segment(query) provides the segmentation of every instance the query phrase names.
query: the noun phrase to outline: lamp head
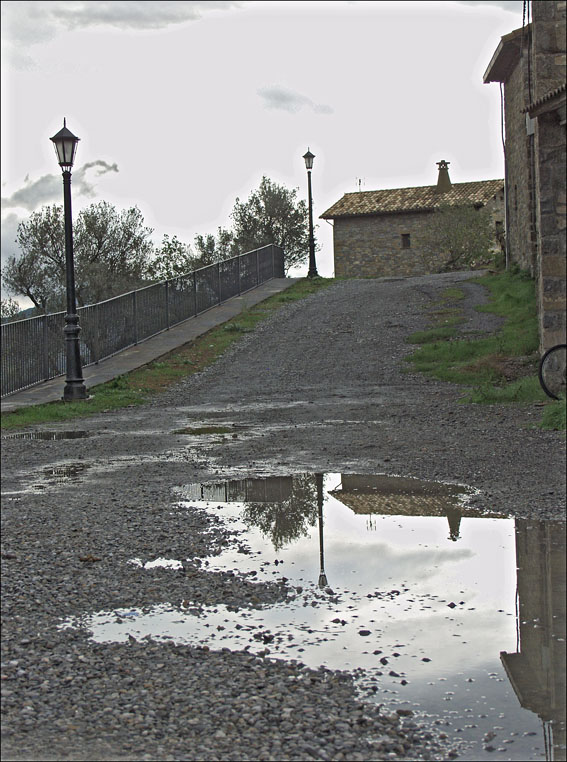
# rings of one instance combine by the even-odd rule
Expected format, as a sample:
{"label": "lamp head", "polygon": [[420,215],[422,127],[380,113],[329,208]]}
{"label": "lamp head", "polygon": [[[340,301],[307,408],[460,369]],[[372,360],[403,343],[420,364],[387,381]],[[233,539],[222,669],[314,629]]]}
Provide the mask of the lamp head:
{"label": "lamp head", "polygon": [[311,170],[313,166],[313,159],[315,158],[314,154],[312,154],[308,148],[307,152],[303,157],[305,161],[306,168],[307,170]]}
{"label": "lamp head", "polygon": [[73,134],[66,126],[66,121],[64,118],[64,126],[59,132],[50,139],[53,141],[58,159],[58,162],[62,169],[69,171],[73,165],[78,143],[80,139]]}

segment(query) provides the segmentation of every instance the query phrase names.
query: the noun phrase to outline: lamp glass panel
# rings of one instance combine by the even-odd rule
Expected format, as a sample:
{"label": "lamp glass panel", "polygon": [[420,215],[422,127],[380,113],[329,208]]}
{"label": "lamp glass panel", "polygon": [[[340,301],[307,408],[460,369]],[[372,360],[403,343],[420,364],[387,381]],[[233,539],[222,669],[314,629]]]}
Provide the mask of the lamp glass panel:
{"label": "lamp glass panel", "polygon": [[76,149],[77,141],[73,139],[65,138],[55,142],[59,163],[61,165],[68,166],[72,166]]}

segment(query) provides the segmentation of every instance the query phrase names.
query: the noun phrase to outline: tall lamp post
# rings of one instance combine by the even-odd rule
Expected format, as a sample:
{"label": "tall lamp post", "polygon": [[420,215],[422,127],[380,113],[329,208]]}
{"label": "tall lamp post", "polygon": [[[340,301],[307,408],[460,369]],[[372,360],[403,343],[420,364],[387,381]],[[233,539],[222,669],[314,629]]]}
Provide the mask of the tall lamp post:
{"label": "tall lamp post", "polygon": [[73,248],[71,197],[71,168],[73,164],[79,139],[66,126],[66,122],[64,118],[64,126],[57,134],[50,138],[54,144],[59,164],[62,168],[64,197],[65,241],[66,275],[66,309],[64,331],[66,343],[66,380],[63,397],[63,401],[71,401],[87,399],[88,395],[82,375],[79,340],[80,327],[76,306]]}
{"label": "tall lamp post", "polygon": [[307,171],[308,183],[308,197],[309,219],[309,264],[308,277],[317,277],[318,275],[315,258],[315,247],[313,229],[312,198],[311,176],[311,172],[313,165],[314,154],[312,154],[309,149],[303,157],[304,158]]}

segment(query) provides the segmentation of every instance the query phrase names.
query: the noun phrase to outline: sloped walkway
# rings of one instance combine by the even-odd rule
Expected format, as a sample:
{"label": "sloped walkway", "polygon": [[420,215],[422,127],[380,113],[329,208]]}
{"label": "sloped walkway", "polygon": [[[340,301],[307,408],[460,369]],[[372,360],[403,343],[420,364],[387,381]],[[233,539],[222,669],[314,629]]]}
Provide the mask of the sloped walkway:
{"label": "sloped walkway", "polygon": [[[249,308],[288,288],[299,280],[299,278],[274,278],[240,296],[233,298],[159,334],[98,363],[84,368],[83,377],[88,388],[104,383],[149,363],[204,334],[213,328],[235,317],[244,309]],[[60,376],[48,381],[10,395],[1,401],[1,413],[11,412],[22,407],[61,400],[66,376]]]}

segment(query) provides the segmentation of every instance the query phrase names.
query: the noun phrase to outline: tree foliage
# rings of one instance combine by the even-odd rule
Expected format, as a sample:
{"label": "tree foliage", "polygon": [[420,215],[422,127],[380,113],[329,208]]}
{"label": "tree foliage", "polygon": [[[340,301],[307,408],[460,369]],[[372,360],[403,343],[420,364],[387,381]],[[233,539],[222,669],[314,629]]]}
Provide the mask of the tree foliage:
{"label": "tree foliage", "polygon": [[[79,212],[73,226],[75,278],[77,302],[79,306],[103,300],[140,286],[146,282],[149,259],[153,246],[150,239],[152,230],[144,226],[143,216],[137,207],[118,212],[114,206],[102,200]],[[2,273],[5,286],[12,294],[27,296],[41,313],[65,308],[66,286],[65,236],[63,208],[57,205],[43,207],[18,226],[16,241],[20,249],[20,256],[10,256]]]}
{"label": "tree foliage", "polygon": [[458,207],[442,205],[430,216],[429,223],[419,237],[419,249],[429,272],[444,272],[462,269],[472,269],[492,264],[495,256],[496,231],[490,210],[486,207],[462,206]]}
{"label": "tree foliage", "polygon": [[236,249],[241,253],[272,243],[284,248],[284,265],[286,272],[293,266],[306,262],[309,252],[308,207],[305,201],[297,199],[297,189],[289,189],[272,181],[264,176],[261,181],[259,188],[251,193],[246,202],[242,202],[237,198],[230,216],[233,222],[232,233]]}
{"label": "tree foliage", "polygon": [[[152,229],[145,226],[143,217],[137,206],[120,211],[105,200],[92,204],[78,213],[73,224],[75,285],[78,306],[99,302],[156,281],[169,279],[272,243],[284,248],[284,271],[307,260],[309,244],[307,203],[297,198],[297,189],[288,189],[264,176],[258,189],[253,191],[244,203],[237,198],[231,213],[232,227],[228,229],[218,227],[216,235],[197,235],[194,239],[194,250],[175,236],[164,235],[161,246],[157,248],[151,242]],[[18,226],[16,242],[20,250],[19,254],[10,256],[2,272],[4,286],[10,294],[28,297],[40,314],[66,309],[66,272],[64,214],[62,205],[51,205],[34,212]]]}
{"label": "tree foliage", "polygon": [[286,545],[300,538],[309,534],[310,528],[316,524],[318,512],[316,482],[312,475],[293,476],[290,493],[287,497],[278,502],[246,502],[241,518],[250,526],[256,526],[266,538],[270,539],[275,551],[279,551]]}
{"label": "tree foliage", "polygon": [[235,241],[233,232],[218,226],[217,236],[210,234],[205,236],[199,235],[195,236],[194,241],[200,268],[238,255],[240,252]]}
{"label": "tree foliage", "polygon": [[17,301],[11,298],[6,299],[0,299],[0,319],[4,322],[8,322],[16,318],[19,313],[21,312],[21,308]]}
{"label": "tree foliage", "polygon": [[148,265],[147,274],[151,280],[159,281],[171,279],[187,273],[199,266],[196,258],[189,245],[182,243],[175,235],[170,239],[167,234],[163,236],[161,247],[154,254]]}

